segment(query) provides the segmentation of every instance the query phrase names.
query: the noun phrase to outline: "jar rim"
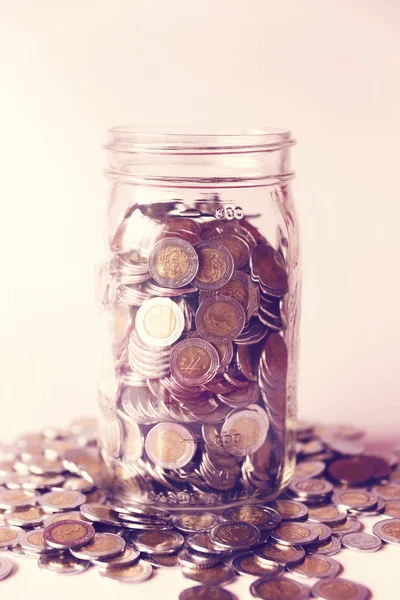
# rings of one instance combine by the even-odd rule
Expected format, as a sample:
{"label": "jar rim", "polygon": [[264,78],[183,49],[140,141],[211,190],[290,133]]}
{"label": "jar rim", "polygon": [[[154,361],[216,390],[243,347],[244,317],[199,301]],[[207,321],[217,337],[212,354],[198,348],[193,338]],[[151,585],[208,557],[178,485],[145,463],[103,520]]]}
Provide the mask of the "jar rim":
{"label": "jar rim", "polygon": [[248,129],[237,132],[229,131],[198,132],[192,133],[188,128],[184,129],[180,126],[171,128],[171,132],[164,132],[164,128],[156,127],[136,127],[132,125],[123,125],[110,128],[108,132],[108,142],[105,147],[112,152],[139,152],[185,154],[209,154],[255,152],[262,152],[276,150],[291,146],[296,142],[291,136],[290,130],[271,127],[266,127],[254,129]]}

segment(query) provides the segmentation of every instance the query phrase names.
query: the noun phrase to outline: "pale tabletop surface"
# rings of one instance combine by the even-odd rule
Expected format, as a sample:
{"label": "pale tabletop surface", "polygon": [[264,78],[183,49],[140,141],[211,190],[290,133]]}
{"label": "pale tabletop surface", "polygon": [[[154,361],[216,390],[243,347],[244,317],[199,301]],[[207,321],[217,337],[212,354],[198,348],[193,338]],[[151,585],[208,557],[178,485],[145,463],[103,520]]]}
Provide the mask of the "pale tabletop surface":
{"label": "pale tabletop surface", "polygon": [[[36,559],[25,557],[16,557],[7,552],[1,552],[0,556],[6,556],[14,560],[18,567],[18,571],[0,583],[0,598],[6,600],[84,600],[151,600],[155,599],[166,600],[176,600],[183,589],[198,584],[184,578],[178,569],[164,569],[155,571],[153,578],[142,584],[123,584],[100,577],[95,566],[85,573],[76,576],[56,575],[38,570]],[[374,553],[357,553],[346,549],[334,556],[343,567],[341,576],[365,585],[372,591],[372,600],[394,600],[398,599],[398,583],[400,564],[400,546],[386,545],[379,551]],[[240,576],[227,587],[240,600],[250,600],[249,584],[256,578]],[[363,517],[364,531],[371,533],[373,524],[385,517]],[[301,582],[310,585],[316,581],[300,578]]]}

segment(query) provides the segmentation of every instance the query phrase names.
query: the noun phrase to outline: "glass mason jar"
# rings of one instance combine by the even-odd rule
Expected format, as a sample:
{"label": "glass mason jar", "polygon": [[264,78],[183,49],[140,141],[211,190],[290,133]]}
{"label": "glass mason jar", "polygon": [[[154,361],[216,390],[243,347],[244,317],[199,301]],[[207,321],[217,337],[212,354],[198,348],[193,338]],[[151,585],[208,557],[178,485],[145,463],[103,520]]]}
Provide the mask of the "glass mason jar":
{"label": "glass mason jar", "polygon": [[288,482],[294,468],[297,364],[300,293],[299,233],[289,185],[293,177],[289,164],[290,148],[294,143],[289,132],[275,129],[240,135],[141,134],[128,126],[110,129],[107,147],[109,158],[107,174],[111,181],[107,226],[108,234],[107,258],[100,271],[100,298],[107,330],[105,368],[99,385],[101,448],[113,490],[121,499],[176,509],[205,508],[273,500]]}

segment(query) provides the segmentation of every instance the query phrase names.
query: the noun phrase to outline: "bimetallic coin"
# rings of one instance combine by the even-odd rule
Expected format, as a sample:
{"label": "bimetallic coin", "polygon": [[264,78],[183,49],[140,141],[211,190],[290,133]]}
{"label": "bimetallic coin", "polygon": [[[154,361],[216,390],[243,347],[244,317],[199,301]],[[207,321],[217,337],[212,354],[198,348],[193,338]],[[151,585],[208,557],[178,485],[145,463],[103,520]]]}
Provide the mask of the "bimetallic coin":
{"label": "bimetallic coin", "polygon": [[175,528],[184,533],[200,533],[209,531],[211,528],[219,522],[219,518],[215,514],[204,512],[192,512],[186,514],[180,515],[173,518],[172,522]]}
{"label": "bimetallic coin", "polygon": [[332,556],[340,552],[341,548],[341,542],[339,537],[332,536],[329,541],[321,544],[311,545],[307,546],[306,549],[308,553],[316,554],[327,556]]}
{"label": "bimetallic coin", "polygon": [[219,356],[217,350],[208,341],[199,338],[192,337],[178,343],[172,350],[170,358],[170,366],[172,375],[179,384],[193,386],[200,386],[210,381],[216,374],[219,368],[220,364]]}
{"label": "bimetallic coin", "polygon": [[351,518],[347,518],[345,522],[335,525],[331,525],[330,527],[333,535],[335,535],[341,538],[344,535],[351,533],[356,533],[360,531],[362,526],[360,522],[355,519]]}
{"label": "bimetallic coin", "polygon": [[332,504],[328,504],[321,506],[315,506],[309,507],[308,514],[308,520],[315,522],[321,522],[326,524],[330,526],[342,523],[346,521],[347,517],[347,512],[344,510],[340,510],[336,505]]}
{"label": "bimetallic coin", "polygon": [[120,526],[121,524],[120,520],[113,516],[113,512],[110,508],[100,504],[86,503],[80,506],[80,510],[83,516],[89,521],[102,523],[107,525],[111,525]]}
{"label": "bimetallic coin", "polygon": [[184,329],[185,321],[183,312],[176,302],[168,298],[153,298],[143,302],[138,311],[135,318],[136,331],[142,341],[150,347],[159,348],[164,348],[170,346],[179,339]]}
{"label": "bimetallic coin", "polygon": [[264,443],[266,439],[269,427],[268,417],[265,413],[265,418],[261,417],[259,413],[253,410],[246,409],[233,412],[225,421],[221,429],[223,447],[231,454],[238,456],[243,456],[255,453]]}
{"label": "bimetallic coin", "polygon": [[20,538],[19,543],[22,549],[25,553],[32,554],[37,554],[41,555],[43,554],[54,553],[54,549],[48,546],[44,534],[45,529],[35,529],[24,533]]}
{"label": "bimetallic coin", "polygon": [[222,233],[210,239],[226,247],[232,256],[234,261],[234,265],[235,269],[239,269],[243,267],[248,263],[250,256],[250,248],[247,242],[242,238],[236,235],[229,233]]}
{"label": "bimetallic coin", "polygon": [[216,545],[229,550],[237,550],[249,548],[255,545],[259,541],[260,533],[257,527],[248,523],[238,523],[234,521],[226,521],[216,525],[209,531],[210,538]]}
{"label": "bimetallic coin", "polygon": [[204,339],[212,343],[222,344],[232,342],[241,332],[245,324],[246,318],[245,313],[242,307],[237,301],[232,298],[218,294],[216,297],[206,299],[199,307],[196,313],[195,320],[197,330]]}
{"label": "bimetallic coin", "polygon": [[262,578],[252,583],[250,591],[253,596],[262,600],[304,600],[310,597],[310,593],[309,588],[298,582],[287,578],[283,577],[281,578],[271,580]]}
{"label": "bimetallic coin", "polygon": [[311,588],[312,595],[316,598],[323,600],[340,600],[344,599],[349,600],[368,600],[370,597],[370,592],[368,588],[362,585],[358,584],[346,579],[338,578],[330,578],[332,579],[320,580]]}
{"label": "bimetallic coin", "polygon": [[180,550],[178,554],[178,561],[181,566],[190,568],[194,566],[200,566],[206,568],[215,566],[220,563],[220,558],[216,555],[208,555],[201,553],[199,553],[189,548],[184,547]]}
{"label": "bimetallic coin", "polygon": [[342,546],[351,550],[355,550],[361,552],[373,552],[378,550],[382,547],[382,542],[380,538],[375,535],[370,534],[361,532],[362,533],[353,533],[345,534],[341,539]]}
{"label": "bimetallic coin", "polygon": [[249,523],[256,526],[260,529],[267,531],[274,529],[281,523],[281,515],[275,510],[271,508],[253,505],[244,506],[231,508],[224,511],[223,516],[224,520]]}
{"label": "bimetallic coin", "polygon": [[284,522],[273,532],[271,532],[271,537],[278,543],[286,545],[306,545],[314,543],[318,540],[319,536],[317,528],[314,524],[306,522]]}
{"label": "bimetallic coin", "polygon": [[308,479],[312,478],[317,477],[323,473],[326,467],[325,463],[322,461],[309,460],[311,461],[304,461],[297,464],[293,475],[293,479],[299,480],[300,479]]}
{"label": "bimetallic coin", "polygon": [[68,553],[60,553],[62,554],[50,555],[41,555],[38,561],[38,565],[40,569],[52,573],[66,575],[72,575],[79,574],[87,570],[91,566],[91,562],[78,559],[72,556]]}
{"label": "bimetallic coin", "polygon": [[4,579],[10,575],[14,567],[14,563],[10,560],[9,559],[4,557],[0,557],[0,581]]}
{"label": "bimetallic coin", "polygon": [[40,507],[34,506],[26,508],[15,508],[11,510],[7,510],[4,514],[5,521],[9,525],[19,526],[26,527],[35,527],[41,525],[46,518],[46,514]]}
{"label": "bimetallic coin", "polygon": [[195,245],[195,249],[197,253],[199,261],[198,273],[192,283],[197,289],[210,290],[215,290],[220,288],[228,282],[232,276],[234,269],[234,261],[232,256],[225,246],[214,241],[207,241],[203,240]]}
{"label": "bimetallic coin", "polygon": [[279,253],[270,246],[265,244],[259,244],[253,248],[250,258],[250,267],[253,278],[260,283],[260,286],[272,296],[282,296],[286,294],[288,290],[288,279],[284,262]]}
{"label": "bimetallic coin", "polygon": [[331,578],[337,576],[341,569],[340,564],[335,560],[327,556],[316,554],[311,555],[307,555],[302,563],[289,569],[291,573],[309,578]]}
{"label": "bimetallic coin", "polygon": [[64,521],[66,520],[87,521],[79,511],[69,511],[71,512],[54,513],[47,517],[43,523],[44,527],[48,527],[50,525],[55,522]]}
{"label": "bimetallic coin", "polygon": [[184,538],[181,534],[175,531],[144,531],[135,536],[133,542],[136,548],[141,552],[152,554],[168,554],[177,552],[183,546]]}
{"label": "bimetallic coin", "polygon": [[155,281],[160,285],[164,287],[177,288],[182,288],[193,280],[196,275],[199,268],[199,260],[196,252],[191,244],[180,237],[163,238],[155,244],[150,253],[148,261],[148,265],[150,273]]}
{"label": "bimetallic coin", "polygon": [[86,496],[79,492],[66,490],[64,491],[49,492],[40,496],[38,500],[40,505],[42,506],[45,511],[53,512],[60,511],[68,511],[77,508],[86,502]]}
{"label": "bimetallic coin", "polygon": [[95,534],[95,529],[91,524],[81,521],[71,520],[54,522],[44,529],[44,538],[46,542],[50,547],[58,549],[63,549],[78,548],[90,542],[93,538]]}
{"label": "bimetallic coin", "polygon": [[389,484],[384,484],[376,486],[372,489],[372,493],[382,499],[387,501],[392,500],[400,500],[400,484],[394,483],[387,483]]}
{"label": "bimetallic coin", "polygon": [[5,526],[0,526],[0,549],[4,549],[13,547],[18,545],[20,539],[24,532],[20,528]]}
{"label": "bimetallic coin", "polygon": [[152,554],[142,553],[142,558],[149,562],[153,566],[159,568],[159,567],[174,568],[180,567],[178,560],[178,554]]}
{"label": "bimetallic coin", "polygon": [[211,585],[199,585],[187,589],[180,593],[179,600],[236,600],[236,597],[230,592],[220,587],[215,586]]}
{"label": "bimetallic coin", "polygon": [[396,544],[400,544],[400,519],[396,518],[378,521],[373,527],[373,533],[380,538],[384,542]]}
{"label": "bimetallic coin", "polygon": [[400,518],[400,501],[390,501],[385,504],[384,511],[385,516],[389,516],[395,518]]}
{"label": "bimetallic coin", "polygon": [[255,577],[274,578],[281,574],[285,568],[277,563],[262,561],[258,556],[251,552],[237,556],[231,564],[236,572],[241,575],[249,575]]}
{"label": "bimetallic coin", "polygon": [[331,499],[338,505],[338,507],[346,510],[348,509],[367,510],[377,505],[377,497],[368,491],[361,489],[348,489],[344,490],[336,490]]}
{"label": "bimetallic coin", "polygon": [[189,536],[186,540],[187,545],[192,549],[196,551],[205,553],[209,554],[226,555],[232,551],[222,548],[218,546],[212,541],[207,533],[198,533]]}
{"label": "bimetallic coin", "polygon": [[157,465],[166,469],[175,469],[182,468],[190,462],[196,450],[196,444],[193,436],[189,429],[177,423],[167,422],[157,424],[151,429],[147,435],[145,443],[146,452],[150,459]]}
{"label": "bimetallic coin", "polygon": [[36,504],[39,497],[35,492],[26,490],[16,489],[10,489],[8,490],[0,490],[0,508],[7,509],[11,509],[19,507],[28,507],[32,505]]}
{"label": "bimetallic coin", "polygon": [[304,504],[300,502],[291,500],[281,499],[277,499],[273,505],[275,509],[280,515],[282,520],[287,521],[297,521],[307,517],[309,508]]}
{"label": "bimetallic coin", "polygon": [[328,481],[321,479],[304,479],[292,481],[288,488],[291,493],[302,499],[309,500],[313,500],[326,497],[328,495],[333,491],[333,485]]}
{"label": "bimetallic coin", "polygon": [[124,551],[120,554],[116,556],[111,558],[101,559],[92,558],[91,561],[94,564],[102,568],[106,568],[108,565],[117,566],[125,566],[130,565],[136,562],[140,556],[140,552],[131,545],[126,545]]}
{"label": "bimetallic coin", "polygon": [[200,566],[184,567],[182,569],[182,574],[186,577],[195,581],[208,585],[221,585],[230,582],[235,577],[235,573],[229,565],[223,564],[205,568]]}
{"label": "bimetallic coin", "polygon": [[133,564],[124,566],[119,566],[109,565],[104,569],[100,569],[99,572],[101,576],[116,580],[125,583],[140,583],[150,578],[152,574],[152,567],[150,563],[144,560],[140,560]]}
{"label": "bimetallic coin", "polygon": [[125,548],[125,542],[120,536],[110,533],[95,533],[90,542],[81,547],[71,549],[70,552],[76,557],[84,560],[88,560],[104,558],[110,558],[121,554]]}

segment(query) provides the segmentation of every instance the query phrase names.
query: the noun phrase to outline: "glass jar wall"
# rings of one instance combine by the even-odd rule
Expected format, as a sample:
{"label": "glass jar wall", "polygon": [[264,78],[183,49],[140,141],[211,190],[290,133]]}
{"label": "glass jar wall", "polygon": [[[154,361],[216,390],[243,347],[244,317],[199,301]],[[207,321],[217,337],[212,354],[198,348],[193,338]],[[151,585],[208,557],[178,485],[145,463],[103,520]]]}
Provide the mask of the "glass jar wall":
{"label": "glass jar wall", "polygon": [[138,133],[131,127],[119,127],[109,131],[108,149],[111,186],[107,222],[108,236],[106,260],[100,270],[99,294],[107,329],[106,360],[99,387],[102,453],[115,492],[127,500],[184,509],[273,500],[289,480],[294,464],[300,275],[297,220],[290,192],[289,154],[293,142],[289,132],[274,130],[238,135],[163,135]]}

